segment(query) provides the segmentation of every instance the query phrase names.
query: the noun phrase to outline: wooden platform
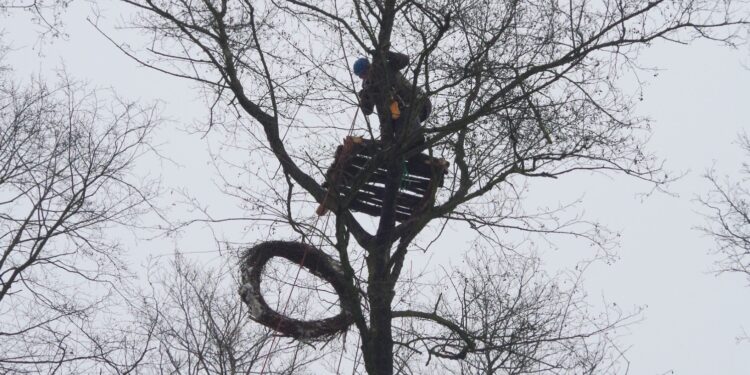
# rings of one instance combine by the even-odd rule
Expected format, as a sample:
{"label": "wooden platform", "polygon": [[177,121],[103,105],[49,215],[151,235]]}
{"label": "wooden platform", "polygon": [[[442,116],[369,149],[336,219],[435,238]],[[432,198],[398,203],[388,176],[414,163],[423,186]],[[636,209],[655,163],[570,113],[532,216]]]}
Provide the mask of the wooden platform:
{"label": "wooden platform", "polygon": [[[433,201],[437,188],[442,186],[449,163],[443,159],[433,158],[425,154],[420,154],[405,162],[406,171],[403,175],[400,190],[396,200],[396,220],[401,221],[407,220],[412,214],[425,208]],[[324,203],[318,207],[317,214],[322,215],[327,212],[326,204],[332,199],[342,198],[351,192],[353,186],[363,175],[373,155],[380,151],[380,142],[356,137],[346,137],[343,144],[337,148],[334,162],[326,173],[326,181],[322,186],[328,189]],[[386,170],[379,168],[372,173],[364,184],[360,186],[349,206],[349,209],[373,216],[381,216]],[[333,190],[330,186],[331,182],[336,186]]]}

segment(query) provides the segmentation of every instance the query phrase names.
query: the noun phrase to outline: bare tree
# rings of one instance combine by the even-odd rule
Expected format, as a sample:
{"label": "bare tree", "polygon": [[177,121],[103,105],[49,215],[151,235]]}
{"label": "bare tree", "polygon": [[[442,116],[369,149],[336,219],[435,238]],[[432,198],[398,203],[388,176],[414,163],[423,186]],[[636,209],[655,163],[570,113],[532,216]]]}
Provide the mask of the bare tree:
{"label": "bare tree", "polygon": [[[708,224],[700,229],[713,237],[717,245],[715,252],[719,257],[717,263],[718,271],[738,273],[745,276],[746,280],[750,283],[750,201],[750,190],[746,187],[747,180],[750,175],[750,166],[744,163],[739,178],[727,179],[720,178],[714,170],[709,171],[705,176],[712,186],[712,190],[705,196],[699,199],[703,206],[709,209]],[[746,153],[750,153],[750,140],[746,133],[739,138],[740,146]]]}
{"label": "bare tree", "polygon": [[264,371],[268,374],[299,374],[310,361],[308,350],[299,343],[277,343],[271,331],[254,323],[247,312],[247,307],[236,297],[235,286],[237,282],[235,266],[231,261],[216,268],[210,268],[201,263],[191,261],[178,253],[167,267],[154,265],[149,273],[150,294],[140,297],[141,303],[135,310],[139,321],[143,324],[142,331],[148,331],[152,322],[155,326],[153,340],[148,354],[139,369],[139,373],[154,374],[215,374],[228,375],[258,373]]}
{"label": "bare tree", "polygon": [[[441,335],[430,338],[414,334],[420,330],[408,329],[404,332],[415,342],[406,346],[416,350],[422,343],[425,351],[440,358],[454,356],[462,350],[469,352],[465,359],[457,363],[443,361],[446,370],[458,374],[528,374],[535,373],[568,374],[627,373],[627,366],[614,339],[608,336],[621,327],[634,322],[635,313],[625,313],[614,305],[606,305],[593,310],[581,285],[583,273],[589,263],[582,261],[574,271],[549,277],[541,268],[539,258],[519,257],[512,259],[485,251],[479,251],[468,259],[465,267],[454,270],[445,280],[450,280],[451,290],[437,285],[435,293],[444,299],[456,301],[436,306],[432,318],[425,315],[425,319],[447,319],[458,324],[467,335],[463,338],[448,330]],[[425,312],[397,311],[393,315],[421,317]],[[423,306],[419,311],[429,311],[429,306]],[[466,344],[470,339],[473,345],[469,349]]]}
{"label": "bare tree", "polygon": [[48,36],[53,37],[59,37],[64,35],[62,17],[64,13],[65,9],[69,7],[73,0],[5,0],[0,3],[0,15],[5,14],[17,15],[20,12],[26,12],[30,17],[33,22],[41,27],[39,37],[43,38]]}
{"label": "bare tree", "polygon": [[38,79],[23,87],[10,80],[10,70],[0,71],[0,373],[81,373],[97,369],[114,373],[127,373],[138,363],[140,345],[122,339],[120,324],[107,324],[118,309],[114,304],[129,274],[121,258],[121,247],[115,236],[107,235],[117,227],[135,225],[139,214],[150,208],[148,202],[156,190],[141,187],[142,180],[131,172],[136,159],[147,150],[147,138],[156,121],[154,108],[116,100],[100,100],[102,92],[93,90],[62,75],[57,81]]}
{"label": "bare tree", "polygon": [[[490,353],[477,326],[454,321],[463,315],[438,315],[440,310],[400,312],[392,307],[405,286],[402,274],[409,250],[429,247],[427,234],[450,222],[466,226],[497,247],[509,246],[507,229],[549,235],[564,233],[585,237],[604,248],[608,243],[599,226],[525,213],[522,203],[523,185],[532,178],[556,178],[574,171],[615,171],[658,184],[666,180],[658,161],[644,149],[649,123],[631,113],[637,98],[627,96],[612,83],[623,74],[641,72],[634,61],[640,49],[656,41],[688,42],[697,37],[733,44],[738,27],[747,25],[736,3],[704,0],[611,0],[566,2],[363,0],[342,1],[268,0],[175,1],[122,0],[138,12],[129,23],[149,35],[149,45],[138,51],[117,43],[122,51],[149,67],[197,82],[213,96],[208,128],[229,130],[228,150],[252,151],[240,161],[220,154],[242,178],[235,180],[226,175],[225,191],[240,198],[248,216],[239,218],[278,237],[302,236],[303,243],[278,242],[254,246],[243,260],[242,294],[255,320],[298,339],[327,338],[352,326],[357,330],[365,367],[368,374],[393,374],[395,370],[395,320],[429,320],[459,339],[455,351],[442,353],[448,359],[465,360],[470,353]],[[435,107],[427,122],[427,143],[416,148],[408,147],[420,134],[394,128],[385,85],[381,85],[375,126],[368,120],[360,128],[372,139],[379,133],[379,142],[350,191],[337,192],[333,180],[334,200],[319,183],[333,155],[331,141],[351,132],[358,118],[357,87],[349,70],[353,55],[371,53],[373,79],[388,82],[395,79],[386,67],[390,50],[405,51],[411,58],[406,77],[430,97]],[[275,311],[262,299],[261,268],[273,257],[284,257],[330,283],[339,298],[340,314],[311,321],[294,320]],[[399,210],[399,192],[406,182],[403,163],[422,151],[451,161],[445,187],[440,189],[435,200],[405,217]],[[379,179],[375,224],[353,213],[363,182]],[[559,338],[599,332],[596,328],[565,334],[542,325],[516,330]],[[333,212],[333,224],[307,215],[318,203]],[[407,103],[401,116],[412,121],[417,117],[417,101]],[[529,350],[530,361],[544,361],[546,351]],[[430,307],[444,302],[435,295],[422,297]],[[516,343],[490,343],[510,348],[522,346],[519,335]],[[573,368],[552,364],[539,370]],[[533,319],[535,312],[530,309],[522,319]],[[429,336],[429,332],[411,330],[411,334]],[[478,297],[463,302],[473,307]],[[527,288],[523,277],[514,282]],[[230,218],[207,218],[221,223]],[[573,345],[574,351],[590,349]]]}

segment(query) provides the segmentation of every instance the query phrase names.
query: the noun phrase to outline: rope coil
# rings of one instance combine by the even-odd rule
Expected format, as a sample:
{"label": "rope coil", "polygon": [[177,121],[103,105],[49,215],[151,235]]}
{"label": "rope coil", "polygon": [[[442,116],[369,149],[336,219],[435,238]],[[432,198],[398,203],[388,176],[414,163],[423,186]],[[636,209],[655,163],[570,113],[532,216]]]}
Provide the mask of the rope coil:
{"label": "rope coil", "polygon": [[325,339],[339,333],[345,332],[353,322],[351,313],[343,308],[339,314],[328,318],[312,320],[301,320],[290,318],[279,313],[270,308],[262,296],[260,289],[262,269],[269,260],[274,257],[281,257],[298,264],[314,275],[330,283],[340,300],[345,291],[345,277],[339,263],[322,251],[310,245],[297,242],[277,241],[268,241],[255,246],[245,251],[242,257],[240,267],[242,279],[239,294],[249,308],[250,315],[253,320],[286,336],[302,340],[312,340]]}

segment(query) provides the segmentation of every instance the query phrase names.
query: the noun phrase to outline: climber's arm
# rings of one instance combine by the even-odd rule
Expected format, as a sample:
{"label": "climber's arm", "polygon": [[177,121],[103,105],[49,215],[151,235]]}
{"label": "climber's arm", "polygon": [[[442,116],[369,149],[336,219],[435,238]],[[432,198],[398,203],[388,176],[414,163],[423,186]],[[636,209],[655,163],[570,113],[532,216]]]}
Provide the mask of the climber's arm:
{"label": "climber's arm", "polygon": [[373,113],[374,103],[372,99],[368,93],[363,89],[358,93],[359,105],[364,115],[369,115]]}

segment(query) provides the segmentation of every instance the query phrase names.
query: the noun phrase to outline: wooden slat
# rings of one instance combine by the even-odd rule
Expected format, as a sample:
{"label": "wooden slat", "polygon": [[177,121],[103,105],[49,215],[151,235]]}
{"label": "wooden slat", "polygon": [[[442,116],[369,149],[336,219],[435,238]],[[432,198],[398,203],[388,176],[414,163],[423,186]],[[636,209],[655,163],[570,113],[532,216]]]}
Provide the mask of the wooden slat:
{"label": "wooden slat", "polygon": [[[375,217],[379,217],[382,209],[380,207],[376,207],[369,204],[358,201],[353,201],[350,205],[350,209],[356,211],[364,213]],[[394,215],[397,221],[404,221],[408,219],[411,215],[411,213],[405,213],[396,211]]]}
{"label": "wooden slat", "polygon": [[[419,154],[407,160],[406,163],[408,174],[418,176],[429,179],[434,175],[444,172],[447,167],[448,163],[441,159],[433,158],[425,154]],[[352,156],[351,160],[351,164],[363,168],[372,159],[369,157],[360,153]]]}
{"label": "wooden slat", "polygon": [[[444,175],[448,163],[441,159],[432,158],[425,154],[421,154],[406,161],[407,171],[408,175],[413,178],[418,178],[431,179],[436,176]],[[360,155],[356,155],[351,158],[351,162],[350,166],[355,166],[363,170],[371,159]],[[378,168],[377,171],[386,171],[382,168]]]}
{"label": "wooden slat", "polygon": [[[408,175],[403,178],[404,181],[403,186],[407,189],[416,193],[422,193],[427,191],[430,180]],[[349,166],[344,171],[345,177],[339,182],[351,184],[356,178],[356,177],[362,170],[354,166]],[[368,182],[385,184],[386,180],[386,175],[384,171],[379,170],[370,175]]]}
{"label": "wooden slat", "polygon": [[381,212],[381,208],[373,205],[358,201],[352,201],[349,206],[350,210],[361,212],[367,214],[371,216],[379,216]]}
{"label": "wooden slat", "polygon": [[[378,216],[382,210],[382,202],[378,201],[375,201],[367,199],[356,199],[351,202],[357,202],[367,204],[372,206],[377,207],[378,211]],[[411,216],[414,211],[411,207],[398,206],[398,204],[395,208],[395,213],[405,215],[408,217]]]}
{"label": "wooden slat", "polygon": [[[400,191],[397,197],[397,202],[404,202],[403,206],[413,207],[421,203],[423,199],[423,195],[419,194],[411,194],[406,191]],[[376,186],[371,184],[366,184],[360,189],[370,193],[382,200],[382,198],[385,194],[385,187]]]}
{"label": "wooden slat", "polygon": [[[382,204],[384,193],[384,188],[369,185],[365,185],[362,189],[355,193],[355,199],[362,200],[367,200],[382,206]],[[423,197],[409,194],[400,191],[396,198],[396,205],[403,207],[409,210],[412,210],[423,202]],[[349,187],[343,186],[339,186],[340,191],[344,194],[347,194],[351,191]]]}
{"label": "wooden slat", "polygon": [[[433,158],[425,154],[419,154],[409,159],[406,163],[406,172],[402,179],[400,191],[396,199],[396,220],[403,221],[409,218],[414,210],[421,209],[424,204],[433,199],[438,186],[443,186],[444,175],[449,163],[441,159]],[[334,162],[326,173],[326,180],[322,186],[328,189],[330,181],[337,185],[337,190],[342,194],[348,193],[351,185],[356,178],[370,162],[372,157],[381,150],[380,142],[356,137],[347,137],[342,145],[336,149]],[[350,205],[350,209],[374,216],[380,216],[382,209],[382,198],[385,192],[384,187],[375,184],[385,184],[387,171],[382,168],[378,168],[369,176],[368,180],[355,195]],[[325,213],[325,199],[316,212],[320,215]]]}
{"label": "wooden slat", "polygon": [[[359,192],[355,194],[354,201],[364,202],[380,208],[378,209],[382,208],[382,199],[379,198],[370,193],[366,192]],[[402,201],[397,200],[396,205],[396,210],[402,212],[409,214],[414,211],[414,207],[408,205]]]}

